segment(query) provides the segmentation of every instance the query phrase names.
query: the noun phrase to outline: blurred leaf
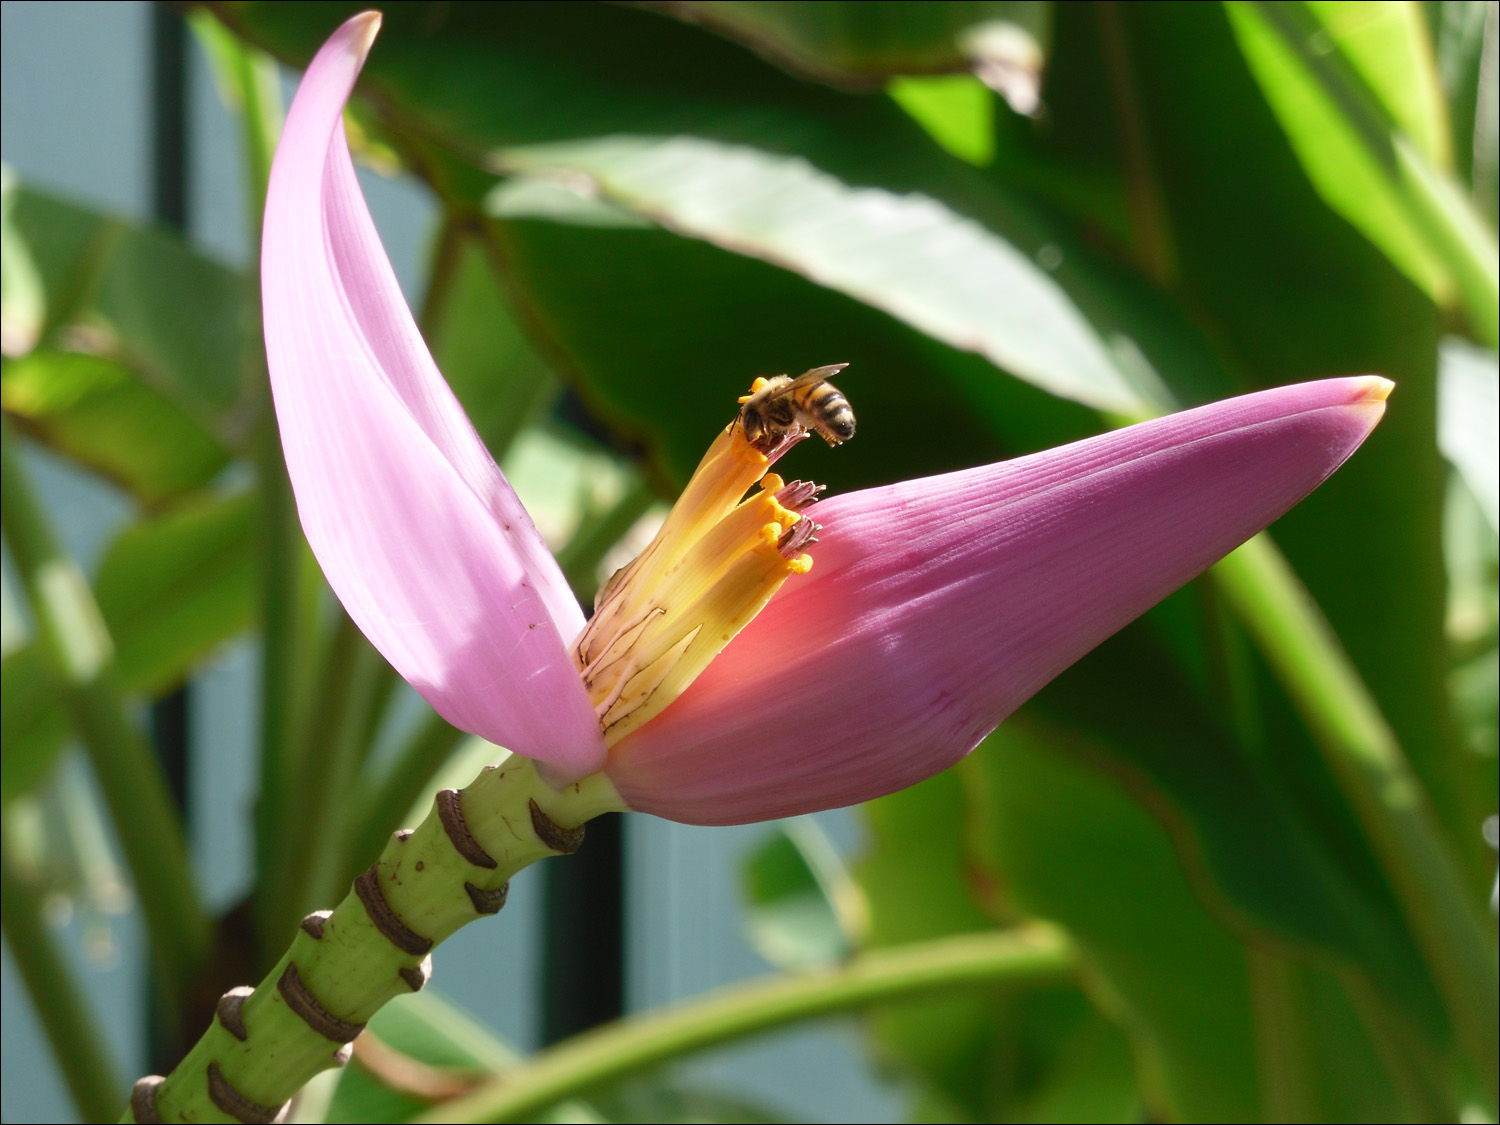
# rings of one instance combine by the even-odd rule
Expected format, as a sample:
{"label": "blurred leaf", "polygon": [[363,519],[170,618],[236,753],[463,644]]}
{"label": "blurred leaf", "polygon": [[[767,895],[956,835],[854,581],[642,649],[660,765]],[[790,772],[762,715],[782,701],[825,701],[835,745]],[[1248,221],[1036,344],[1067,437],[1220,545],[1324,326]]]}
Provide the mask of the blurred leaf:
{"label": "blurred leaf", "polygon": [[670,0],[646,5],[738,40],[775,64],[839,87],[873,90],[888,76],[973,70],[1010,100],[1017,113],[1033,112],[1050,32],[1050,5],[1038,0],[989,1],[969,0],[939,4],[893,4],[863,0],[834,0],[817,4],[723,0]]}
{"label": "blurred leaf", "polygon": [[1394,126],[1403,132],[1435,168],[1446,171],[1452,168],[1453,156],[1446,100],[1421,4],[1415,0],[1308,0],[1305,5],[1327,38],[1316,45],[1319,50],[1340,52]]}
{"label": "blurred leaf", "polygon": [[[915,1119],[931,1121],[1140,1120],[1140,1101],[1126,1037],[1098,1014],[1075,988],[1016,994],[989,993],[927,998],[884,1006],[873,1013],[872,1026],[883,1054],[892,1056],[922,1077],[924,1093]],[[960,771],[949,771],[922,784],[864,805],[874,847],[854,872],[872,907],[869,945],[880,949],[945,934],[984,928],[1017,913],[1008,905],[1009,888],[994,881],[995,867],[977,862],[972,850],[984,794],[967,784]],[[1087,1068],[1088,1079],[1078,1083],[1080,1068]]]}
{"label": "blurred leaf", "polygon": [[1243,951],[1205,912],[1187,884],[1164,830],[1107,782],[1046,746],[1003,729],[970,758],[967,770],[992,779],[987,795],[994,815],[990,837],[1019,903],[1042,916],[1064,924],[1103,978],[1093,993],[1129,1030],[1136,1050],[1143,1091],[1154,1115],[1183,1120],[1260,1120],[1262,1115],[1256,1077],[1247,974]]}
{"label": "blurred leaf", "polygon": [[[247,629],[257,606],[253,544],[257,508],[253,495],[243,494],[232,498],[202,498],[167,514],[132,524],[112,543],[101,562],[94,592],[114,647],[115,666],[128,690],[155,696],[173,686],[216,647]],[[49,672],[35,644],[27,644],[4,656],[3,802],[33,789],[49,770],[70,730],[57,681]]]}
{"label": "blurred leaf", "polygon": [[[342,1071],[325,1113],[326,1122],[408,1121],[430,1107],[434,1099],[414,1096],[410,1091],[394,1088],[389,1083],[406,1077],[415,1082],[445,1072],[458,1084],[466,1073],[478,1079],[494,1069],[515,1063],[520,1057],[490,1032],[434,993],[424,992],[399,998],[385,1005],[369,1022],[370,1033],[378,1042],[379,1061],[394,1060],[383,1081],[359,1057]],[[408,1058],[416,1064],[408,1075],[402,1075],[400,1059]]]}
{"label": "blurred leaf", "polygon": [[506,169],[526,175],[588,185],[588,190],[677,232],[776,263],[888,312],[933,337],[960,349],[977,351],[1002,368],[1054,394],[1117,413],[1143,414],[1165,405],[1155,388],[1132,386],[1079,310],[1043,267],[1000,238],[930,198],[848,186],[799,159],[687,137],[660,139],[617,137],[506,152],[501,160]]}
{"label": "blurred leaf", "polygon": [[[404,1122],[426,1111],[438,1098],[414,1093],[426,1083],[450,1083],[456,1089],[521,1061],[520,1054],[444,998],[426,991],[392,1000],[371,1018],[368,1027],[379,1045],[365,1056],[357,1045],[354,1061],[341,1072],[323,1119],[328,1122]],[[538,1119],[545,1122],[591,1122],[603,1120],[589,1106],[575,1100],[557,1106]]]}
{"label": "blurred leaf", "polygon": [[1492,529],[1500,530],[1500,359],[1494,351],[1479,348],[1451,336],[1442,341],[1438,373],[1438,444],[1445,457],[1456,467],[1479,501]]}
{"label": "blurred leaf", "polygon": [[559,389],[557,382],[525,338],[485,256],[483,244],[452,227],[445,229],[434,268],[435,284],[444,286],[440,293],[428,295],[428,308],[436,311],[425,319],[432,337],[429,342],[439,367],[493,456],[502,457],[515,438]]}
{"label": "blurred leaf", "polygon": [[1242,2],[1229,5],[1229,13],[1241,47],[1313,183],[1329,205],[1361,230],[1409,277],[1443,304],[1454,290],[1481,338],[1492,346],[1500,342],[1500,276],[1494,240],[1445,171],[1446,128],[1432,107],[1442,104],[1419,13],[1409,4],[1334,5]]}
{"label": "blurred leaf", "polygon": [[247,317],[252,290],[249,278],[193,252],[180,238],[157,228],[129,225],[24,187],[16,191],[13,213],[14,233],[24,240],[42,281],[47,317],[41,342],[67,348],[82,342],[87,352],[112,360],[220,441],[236,444],[249,420],[233,413],[242,391],[243,362],[252,337]]}
{"label": "blurred leaf", "polygon": [[[1194,592],[1186,590],[1063,673],[1007,725],[1059,750],[1066,748],[1126,790],[1169,830],[1204,908],[1227,926],[1250,922],[1296,945],[1314,948],[1364,972],[1424,1031],[1441,1041],[1442,1011],[1396,904],[1349,811],[1318,770],[1316,756],[1308,746],[1298,775],[1279,770],[1263,751],[1264,731],[1244,750],[1220,718],[1229,708],[1210,709],[1208,693],[1190,683],[1162,647],[1159,634],[1173,628],[1172,617],[1194,605]],[[1319,798],[1319,825],[1306,824],[1299,802],[1287,799],[1288,791]]]}
{"label": "blurred leaf", "polygon": [[117,483],[147,503],[153,504],[205,485],[229,461],[226,449],[178,406],[141,381],[116,360],[84,352],[38,349],[17,360],[6,360],[0,372],[0,401],[33,437]]}
{"label": "blurred leaf", "polygon": [[779,968],[803,968],[842,960],[853,952],[864,920],[863,901],[832,845],[813,819],[802,818],[778,824],[775,833],[745,859],[741,873],[746,897],[745,924],[751,945],[771,964]]}
{"label": "blurred leaf", "polygon": [[660,1074],[625,1082],[594,1097],[591,1103],[600,1110],[597,1119],[615,1122],[638,1122],[644,1125],[704,1125],[708,1123],[743,1123],[747,1125],[770,1125],[787,1119],[745,1097],[687,1085]]}
{"label": "blurred leaf", "polygon": [[995,157],[994,99],[991,92],[972,76],[955,75],[931,77],[900,77],[892,79],[886,87],[888,95],[928,132],[947,151],[971,164],[982,166],[992,163]]}
{"label": "blurred leaf", "polygon": [[[1475,761],[1459,753],[1447,697],[1446,586],[1440,543],[1446,469],[1437,450],[1436,389],[1437,313],[1377,249],[1320,201],[1247,65],[1222,6],[1122,6],[1122,37],[1100,39],[1083,12],[1059,9],[1058,59],[1069,41],[1080,54],[1071,64],[1086,75],[1106,66],[1092,50],[1126,52],[1149,137],[1162,205],[1171,217],[1177,283],[1226,356],[1252,386],[1271,386],[1337,374],[1376,372],[1397,382],[1385,419],[1353,458],[1275,526],[1276,541],[1326,616],[1429,793],[1469,878],[1487,883],[1493,868],[1473,830],[1489,802]],[[1305,777],[1306,726],[1286,708],[1284,690],[1271,684],[1262,711],[1295,737],[1267,737],[1266,752],[1283,784],[1293,784],[1308,824],[1346,823],[1336,791]],[[1081,107],[1064,103],[1047,140],[1060,160],[1103,143]]]}
{"label": "blurred leaf", "polygon": [[129,689],[155,695],[171,687],[214,648],[249,627],[257,608],[257,573],[253,546],[259,507],[252,493],[232,496],[197,499],[166,514],[129,526],[111,545],[101,563],[95,585],[96,597],[116,646],[116,666]]}
{"label": "blurred leaf", "polygon": [[37,645],[28,644],[6,654],[0,664],[0,754],[0,806],[7,806],[18,797],[33,792],[49,774],[70,733],[69,721],[61,708],[57,685]]}
{"label": "blurred leaf", "polygon": [[[1493,180],[1490,193],[1482,190],[1483,171],[1477,158],[1486,117],[1491,132],[1495,124],[1495,77],[1493,66],[1486,76],[1482,70],[1487,22],[1492,22],[1489,0],[1436,0],[1422,5],[1428,17],[1436,64],[1451,123],[1451,144],[1456,172],[1470,184],[1474,200],[1494,225]],[[1490,106],[1483,105],[1487,94]]]}
{"label": "blurred leaf", "polygon": [[14,228],[12,213],[19,190],[10,166],[0,166],[0,353],[7,357],[21,356],[34,347],[40,335],[45,317],[45,295],[39,273],[25,241]]}

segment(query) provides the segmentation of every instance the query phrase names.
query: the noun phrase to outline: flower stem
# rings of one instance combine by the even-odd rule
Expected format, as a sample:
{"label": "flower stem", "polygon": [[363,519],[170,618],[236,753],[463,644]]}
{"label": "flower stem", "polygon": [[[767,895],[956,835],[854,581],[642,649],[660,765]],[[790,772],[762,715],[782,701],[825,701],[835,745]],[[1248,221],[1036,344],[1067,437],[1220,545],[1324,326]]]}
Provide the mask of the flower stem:
{"label": "flower stem", "polygon": [[1478,1077],[1494,1097],[1500,1078],[1500,1016],[1497,1012],[1497,977],[1492,947],[1480,925],[1477,904],[1472,904],[1392,730],[1316,606],[1273,543],[1262,534],[1223,560],[1211,572],[1305,718],[1334,776],[1370,838],[1455,1027],[1458,1041]]}
{"label": "flower stem", "polygon": [[15,867],[8,839],[0,847],[0,925],[19,971],[81,1120],[106,1120],[113,1114],[123,1087],[113,1061],[100,1037],[85,998],[44,922],[41,896]]}
{"label": "flower stem", "polygon": [[1063,984],[1072,977],[1073,951],[1059,930],[1037,924],[1009,931],[956,936],[864,954],[839,967],[816,973],[780,975],[729,988],[673,1009],[629,1019],[577,1036],[462,1098],[445,1103],[418,1121],[432,1122],[515,1121],[535,1118],[546,1106],[629,1072],[759,1031],[936,988],[988,985],[1033,987]]}
{"label": "flower stem", "polygon": [[70,721],[87,750],[128,865],[149,932],[156,968],[170,1010],[176,1013],[186,984],[205,962],[211,939],[210,923],[200,904],[188,861],[183,831],[157,760],[145,738],[127,718],[126,696],[115,671],[113,645],[87,582],[74,561],[62,551],[33,493],[8,420],[0,420],[0,491],[3,495],[2,525],[35,616],[42,650],[59,682]]}
{"label": "flower stem", "polygon": [[169,1077],[138,1081],[125,1120],[202,1121],[267,1119],[311,1077],[348,1059],[344,1048],[385,1001],[423,986],[431,973],[430,950],[462,926],[503,906],[509,876],[538,859],[577,850],[585,820],[621,805],[609,782],[599,774],[558,792],[539,779],[530,761],[510,756],[499,766],[488,768],[464,791],[440,791],[430,814],[415,831],[397,833],[336,909],[305,917],[288,951],[256,989],[234,989],[221,1000],[213,1024]]}

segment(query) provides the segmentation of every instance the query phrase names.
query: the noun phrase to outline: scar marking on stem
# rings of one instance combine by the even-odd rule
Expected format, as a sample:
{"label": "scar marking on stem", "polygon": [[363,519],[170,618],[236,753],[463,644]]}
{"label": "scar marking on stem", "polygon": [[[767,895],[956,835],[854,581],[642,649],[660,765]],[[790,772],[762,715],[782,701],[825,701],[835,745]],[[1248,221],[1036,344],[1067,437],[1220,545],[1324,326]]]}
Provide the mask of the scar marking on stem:
{"label": "scar marking on stem", "polygon": [[475,866],[488,869],[497,868],[497,861],[488,854],[475,838],[467,827],[463,811],[461,795],[456,789],[442,789],[437,793],[435,801],[440,820],[455,849],[466,861]]}
{"label": "scar marking on stem", "polygon": [[253,1101],[234,1088],[223,1075],[218,1063],[211,1060],[207,1072],[210,1098],[219,1109],[246,1125],[269,1125],[278,1119],[283,1106],[268,1107]]}
{"label": "scar marking on stem", "polygon": [[431,978],[433,962],[429,955],[419,965],[412,967],[404,967],[399,970],[399,974],[403,980],[413,992],[420,991]]}
{"label": "scar marking on stem", "polygon": [[138,1125],[160,1125],[161,1121],[156,1108],[156,1092],[166,1079],[161,1075],[149,1075],[138,1080],[133,1087],[130,1100],[131,1113]]}
{"label": "scar marking on stem", "polygon": [[225,993],[217,1003],[216,1014],[219,1021],[238,1041],[245,1042],[247,1038],[247,1031],[242,1016],[243,1003],[253,994],[253,988],[249,986],[238,986]]}
{"label": "scar marking on stem", "polygon": [[508,881],[495,890],[482,889],[471,882],[466,882],[464,886],[477,913],[482,915],[498,913],[504,907],[508,894]]}
{"label": "scar marking on stem", "polygon": [[328,910],[319,910],[304,916],[300,923],[300,928],[316,940],[321,940],[323,936],[326,922],[332,912]]}
{"label": "scar marking on stem", "polygon": [[540,807],[533,798],[529,803],[532,825],[534,831],[541,842],[551,850],[563,854],[572,854],[578,850],[584,838],[584,826],[580,825],[574,828],[564,828],[551,819]]}
{"label": "scar marking on stem", "polygon": [[400,843],[405,843],[408,838],[413,834],[414,829],[400,829],[393,833],[395,840]]}
{"label": "scar marking on stem", "polygon": [[407,927],[387,901],[379,882],[376,865],[372,865],[355,880],[354,888],[374,926],[401,952],[419,956],[427,954],[432,948],[433,942]]}
{"label": "scar marking on stem", "polygon": [[352,1043],[346,1043],[333,1053],[334,1066],[337,1068],[342,1068],[347,1065],[353,1054],[353,1047]]}
{"label": "scar marking on stem", "polygon": [[296,964],[291,962],[278,980],[278,990],[289,1007],[307,1023],[310,1028],[330,1040],[340,1044],[350,1042],[364,1030],[364,1024],[342,1019],[327,1011],[301,980]]}

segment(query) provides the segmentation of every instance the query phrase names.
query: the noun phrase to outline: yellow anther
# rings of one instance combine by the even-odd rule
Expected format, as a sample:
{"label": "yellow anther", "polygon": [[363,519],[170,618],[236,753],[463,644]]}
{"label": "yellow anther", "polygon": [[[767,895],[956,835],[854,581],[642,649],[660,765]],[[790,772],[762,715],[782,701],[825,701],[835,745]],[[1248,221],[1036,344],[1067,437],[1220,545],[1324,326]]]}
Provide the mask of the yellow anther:
{"label": "yellow anther", "polygon": [[[803,517],[776,499],[786,482],[768,471],[771,461],[745,439],[742,429],[732,424],[715,439],[654,540],[639,557],[605,583],[596,600],[596,613],[572,646],[574,658],[610,745],[652,718],[676,698],[738,632],[756,616],[788,576],[806,573],[812,562],[806,554],[784,559],[779,546]],[[752,395],[767,382],[759,378],[752,388]]]}

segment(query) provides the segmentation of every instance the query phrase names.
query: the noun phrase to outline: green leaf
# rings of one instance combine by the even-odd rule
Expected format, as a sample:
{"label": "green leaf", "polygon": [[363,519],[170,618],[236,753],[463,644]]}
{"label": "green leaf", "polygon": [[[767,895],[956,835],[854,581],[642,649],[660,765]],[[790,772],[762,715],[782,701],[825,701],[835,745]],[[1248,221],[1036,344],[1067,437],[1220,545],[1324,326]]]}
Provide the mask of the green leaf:
{"label": "green leaf", "polygon": [[[253,618],[257,599],[253,546],[257,508],[252,495],[200,498],[167,514],[132,524],[112,543],[101,562],[94,593],[114,648],[114,662],[126,689],[155,696],[175,685],[215,648],[247,629]],[[35,644],[25,644],[4,656],[3,801],[32,790],[49,770],[70,731],[59,684],[49,672]]]}
{"label": "green leaf", "polygon": [[1500,359],[1494,351],[1477,348],[1465,341],[1449,337],[1441,343],[1438,373],[1438,445],[1446,459],[1456,468],[1475,495],[1494,530],[1500,530]]}
{"label": "green leaf", "polygon": [[[872,1029],[883,1053],[893,1055],[922,1077],[924,1094],[918,1121],[1069,1120],[1139,1121],[1140,1101],[1126,1036],[1099,1015],[1079,991],[1071,987],[1018,994],[992,992],[927,998],[882,1006],[873,1016]],[[863,806],[874,845],[854,873],[872,909],[868,944],[881,949],[946,934],[983,929],[1020,915],[1007,904],[1008,891],[991,865],[975,862],[984,792],[968,784],[961,771],[949,771],[915,787]]]}
{"label": "green leaf", "polygon": [[[429,991],[391,1000],[369,1021],[369,1030],[379,1043],[367,1066],[357,1048],[354,1061],[341,1072],[322,1120],[329,1122],[405,1122],[431,1108],[434,1098],[418,1096],[412,1088],[422,1079],[448,1080],[456,1089],[492,1076],[495,1071],[518,1064],[522,1056],[488,1029],[448,1001]],[[602,1120],[584,1104],[573,1100],[555,1107],[540,1119],[547,1122],[588,1122]],[[418,1064],[409,1070],[401,1065],[402,1057]],[[400,1089],[401,1079],[412,1079]],[[381,1065],[389,1058],[395,1065]]]}
{"label": "green leaf", "polygon": [[750,942],[766,961],[779,968],[803,968],[842,960],[852,953],[864,921],[863,901],[829,840],[811,819],[803,818],[779,824],[776,832],[746,858],[741,871],[746,896],[745,925]]}
{"label": "green leaf", "polygon": [[1310,0],[1304,5],[1326,37],[1317,44],[1319,50],[1340,52],[1388,119],[1436,169],[1447,171],[1454,162],[1446,100],[1421,3],[1410,0],[1387,2],[1380,0]]}
{"label": "green leaf", "polygon": [[257,330],[248,317],[253,290],[250,278],[195,253],[177,236],[152,227],[127,224],[27,188],[16,189],[12,218],[14,235],[22,239],[40,277],[46,314],[40,342],[58,350],[86,352],[113,361],[223,443],[237,444],[247,420],[233,413],[244,389],[245,359]]}
{"label": "green leaf", "polygon": [[519,433],[560,390],[557,381],[524,336],[485,256],[483,244],[450,228],[444,232],[434,273],[443,276],[441,292],[429,294],[426,322],[435,360],[493,456],[501,459]]}
{"label": "green leaf", "polygon": [[1250,1013],[1249,984],[1243,949],[1207,915],[1185,879],[1164,829],[1102,778],[1047,746],[1002,730],[971,757],[972,769],[990,779],[986,792],[994,815],[990,839],[1019,903],[1066,926],[1106,983],[1102,996],[1115,996],[1136,1049],[1145,1092],[1154,1115],[1187,1120],[1260,1120],[1261,1114]]}
{"label": "green leaf", "polygon": [[38,349],[19,359],[6,361],[0,371],[0,401],[29,435],[115,482],[150,505],[205,485],[228,462],[228,453],[218,441],[170,399],[149,387],[117,360],[83,352]]}
{"label": "green leaf", "polygon": [[131,525],[112,543],[101,562],[94,592],[116,646],[116,664],[128,688],[154,695],[173,686],[213,649],[250,626],[257,606],[257,579],[254,550],[258,505],[253,494],[199,498],[164,515]]}
{"label": "green leaf", "polygon": [[[1066,749],[1114,779],[1170,831],[1205,908],[1225,925],[1253,923],[1283,941],[1318,950],[1341,963],[1357,966],[1434,1039],[1443,1040],[1441,1007],[1372,853],[1317,762],[1314,748],[1298,740],[1295,752],[1304,758],[1292,774],[1263,744],[1273,738],[1290,741],[1297,733],[1248,732],[1235,739],[1223,717],[1231,707],[1209,708],[1209,693],[1186,679],[1181,665],[1162,650],[1162,635],[1185,624],[1199,603],[1193,592],[1186,590],[1065,672],[1006,725],[1058,750]],[[1307,825],[1302,809],[1285,795],[1296,788],[1320,798],[1319,824]],[[1262,691],[1252,670],[1250,693]]]}
{"label": "green leaf", "polygon": [[45,294],[40,276],[27,244],[15,228],[12,214],[19,190],[10,166],[0,166],[0,352],[7,357],[21,356],[34,347],[41,333],[45,317]]}
{"label": "green leaf", "polygon": [[1440,90],[1420,15],[1408,4],[1331,5],[1283,3],[1231,3],[1228,9],[1239,43],[1311,180],[1329,205],[1357,227],[1408,276],[1442,304],[1455,292],[1481,338],[1492,346],[1500,341],[1500,274],[1493,237],[1445,171],[1448,151]]}
{"label": "green leaf", "polygon": [[37,645],[32,643],[7,653],[0,664],[0,784],[0,806],[8,806],[17,798],[33,792],[49,775],[70,733],[68,720],[60,705],[59,689]]}
{"label": "green leaf", "polygon": [[783,266],[889,313],[955,348],[973,351],[1044,390],[1107,411],[1139,415],[1164,405],[1154,388],[1134,387],[1071,299],[1043,267],[1002,238],[931,198],[848,185],[797,158],[691,137],[660,139],[614,136],[593,141],[507,151],[501,165],[516,173],[588,186],[587,190],[679,233]]}
{"label": "green leaf", "polygon": [[951,76],[894,78],[886,87],[888,95],[928,132],[944,149],[969,163],[982,167],[994,161],[996,149],[995,141],[994,100],[991,92],[976,79],[969,76]]}
{"label": "green leaf", "polygon": [[773,63],[839,87],[873,89],[889,76],[975,70],[1003,91],[1006,81],[1027,83],[1033,108],[1050,30],[1050,5],[1034,0],[990,2],[975,0],[938,4],[892,4],[862,0],[834,0],[817,4],[728,0],[691,0],[658,5],[669,14],[739,40]]}

